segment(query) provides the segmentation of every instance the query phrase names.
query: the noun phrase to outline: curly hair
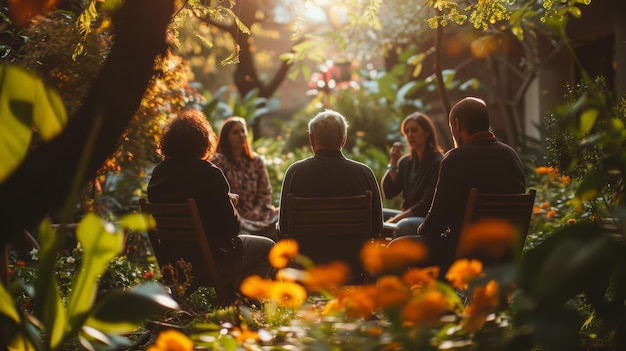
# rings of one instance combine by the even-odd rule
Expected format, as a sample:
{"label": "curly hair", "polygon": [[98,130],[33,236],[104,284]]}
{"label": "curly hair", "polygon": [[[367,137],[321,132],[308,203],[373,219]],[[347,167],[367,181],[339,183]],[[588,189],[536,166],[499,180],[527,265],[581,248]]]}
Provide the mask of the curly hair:
{"label": "curly hair", "polygon": [[191,109],[179,112],[164,128],[159,142],[159,152],[165,158],[193,158],[204,159],[214,154],[216,143],[216,136],[204,113],[198,110]]}

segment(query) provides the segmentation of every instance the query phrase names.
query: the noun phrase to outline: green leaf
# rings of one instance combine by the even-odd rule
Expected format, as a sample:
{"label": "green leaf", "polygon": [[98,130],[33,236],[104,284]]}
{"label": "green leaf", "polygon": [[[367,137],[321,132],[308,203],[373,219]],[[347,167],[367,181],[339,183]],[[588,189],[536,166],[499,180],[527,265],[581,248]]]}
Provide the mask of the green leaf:
{"label": "green leaf", "polygon": [[592,129],[595,124],[595,122],[597,119],[598,114],[598,110],[594,108],[591,108],[586,110],[580,115],[579,130],[583,133],[587,133]]}
{"label": "green leaf", "polygon": [[116,232],[111,224],[107,225],[96,215],[92,213],[88,213],[81,221],[78,226],[76,232],[76,236],[83,249],[83,261],[78,275],[73,282],[72,290],[68,305],[68,318],[74,326],[82,316],[90,310],[98,288],[98,278],[105,271],[108,264],[123,248],[123,235],[121,231]]}
{"label": "green leaf", "polygon": [[3,284],[0,284],[0,314],[4,315],[8,317],[12,320],[19,324],[20,322],[20,318],[18,313],[14,305],[14,301],[13,301],[12,297],[5,288]]}
{"label": "green leaf", "polygon": [[121,218],[119,223],[119,227],[123,229],[127,229],[139,231],[146,231],[155,227],[156,223],[153,217],[149,215],[141,214],[131,214],[125,215]]}
{"label": "green leaf", "polygon": [[32,72],[16,65],[0,65],[0,155],[0,182],[4,181],[19,165],[26,155],[31,142],[33,123],[43,140],[48,140],[60,133],[67,121],[66,113],[61,99],[52,89],[46,88],[42,80]]}
{"label": "green leaf", "polygon": [[65,307],[59,293],[58,286],[55,279],[52,279],[50,292],[44,297],[44,319],[46,327],[51,331],[45,335],[49,340],[52,349],[54,349],[60,345],[64,338],[67,331],[66,328],[67,323]]}
{"label": "green leaf", "polygon": [[79,336],[79,341],[86,349],[96,351],[101,351],[120,350],[127,349],[133,344],[128,338],[116,335],[108,335],[96,329],[88,327],[84,327],[81,334]]}
{"label": "green leaf", "polygon": [[162,285],[157,283],[145,283],[128,291],[114,291],[106,295],[94,308],[94,312],[87,321],[86,325],[107,333],[127,333],[132,331],[145,323],[147,319],[166,311],[179,309],[179,305],[171,297]]}

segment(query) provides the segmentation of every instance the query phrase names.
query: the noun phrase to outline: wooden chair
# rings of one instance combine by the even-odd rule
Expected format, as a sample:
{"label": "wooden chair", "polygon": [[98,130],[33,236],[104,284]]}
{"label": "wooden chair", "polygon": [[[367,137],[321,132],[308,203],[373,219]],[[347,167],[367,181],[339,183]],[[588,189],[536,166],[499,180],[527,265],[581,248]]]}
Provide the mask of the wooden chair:
{"label": "wooden chair", "polygon": [[298,243],[302,254],[308,257],[316,264],[330,262],[336,260],[342,260],[350,266],[354,277],[361,276],[363,271],[360,259],[360,251],[363,244],[372,237],[376,237],[381,233],[373,233],[372,222],[372,191],[367,191],[364,195],[324,198],[297,197],[287,193],[285,200],[285,205],[280,208],[287,210],[287,235],[295,239]]}
{"label": "wooden chair", "polygon": [[[494,265],[512,261],[521,254],[526,238],[534,205],[536,190],[531,188],[528,193],[516,194],[495,194],[479,193],[477,188],[471,188],[467,202],[459,242],[457,249],[456,258],[476,258],[482,260],[485,265]],[[497,248],[486,245],[467,253],[467,247],[475,246],[468,242],[473,239],[467,237],[467,228],[481,220],[505,220],[514,226],[517,231],[517,242],[509,243],[509,248],[501,246]]]}
{"label": "wooden chair", "polygon": [[223,305],[231,303],[234,299],[235,293],[231,286],[233,282],[220,274],[209,243],[205,234],[195,200],[190,198],[184,203],[151,203],[142,198],[139,202],[142,213],[152,215],[156,222],[156,227],[147,231],[149,239],[158,264],[162,268],[170,263],[175,268],[180,258],[192,265],[192,280],[187,292],[192,292],[200,286],[214,286],[219,303]]}

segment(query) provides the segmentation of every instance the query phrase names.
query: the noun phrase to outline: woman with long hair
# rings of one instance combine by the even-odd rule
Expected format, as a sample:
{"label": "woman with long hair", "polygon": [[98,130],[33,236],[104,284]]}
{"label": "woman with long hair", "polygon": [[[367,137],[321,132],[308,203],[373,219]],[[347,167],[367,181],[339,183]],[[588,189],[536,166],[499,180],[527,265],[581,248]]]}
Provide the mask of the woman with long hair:
{"label": "woman with long hair", "polygon": [[400,209],[384,209],[384,217],[387,222],[398,224],[394,236],[415,235],[417,228],[427,214],[433,197],[438,176],[439,166],[443,156],[443,150],[439,144],[434,124],[428,116],[422,113],[416,112],[406,117],[401,124],[401,132],[409,149],[407,154],[402,155],[403,144],[397,141],[391,148],[388,168],[382,179],[382,187],[383,196],[387,199],[392,199],[401,194],[403,199]]}
{"label": "woman with long hair", "polygon": [[231,192],[239,195],[237,209],[241,217],[241,233],[257,234],[275,238],[276,234],[277,208],[273,205],[272,192],[267,171],[263,159],[252,150],[248,137],[247,122],[241,117],[233,116],[225,120],[220,130],[218,142],[217,151],[211,160],[216,165],[221,168],[231,187]]}

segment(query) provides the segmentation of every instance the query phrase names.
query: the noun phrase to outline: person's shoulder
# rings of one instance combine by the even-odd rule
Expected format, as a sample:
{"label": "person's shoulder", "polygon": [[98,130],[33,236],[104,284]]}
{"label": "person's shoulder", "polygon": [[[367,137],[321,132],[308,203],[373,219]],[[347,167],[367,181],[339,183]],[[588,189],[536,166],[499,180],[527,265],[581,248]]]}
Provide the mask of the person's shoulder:
{"label": "person's shoulder", "polygon": [[217,163],[222,162],[226,162],[227,160],[226,156],[223,154],[219,152],[216,152],[211,158],[211,162]]}

